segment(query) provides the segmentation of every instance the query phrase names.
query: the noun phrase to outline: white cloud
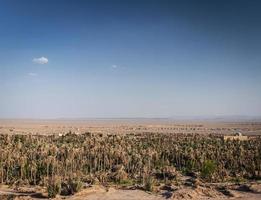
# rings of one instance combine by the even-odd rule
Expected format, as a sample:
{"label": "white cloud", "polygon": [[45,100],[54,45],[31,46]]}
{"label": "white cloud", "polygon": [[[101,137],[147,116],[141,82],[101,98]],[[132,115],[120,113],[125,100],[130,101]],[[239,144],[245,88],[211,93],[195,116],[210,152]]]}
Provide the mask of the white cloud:
{"label": "white cloud", "polygon": [[37,76],[39,74],[32,72],[28,73],[29,76]]}
{"label": "white cloud", "polygon": [[37,64],[47,64],[48,63],[48,59],[45,57],[41,57],[39,58],[33,58],[33,60],[32,61]]}
{"label": "white cloud", "polygon": [[112,65],[112,68],[116,69],[118,66],[116,65]]}

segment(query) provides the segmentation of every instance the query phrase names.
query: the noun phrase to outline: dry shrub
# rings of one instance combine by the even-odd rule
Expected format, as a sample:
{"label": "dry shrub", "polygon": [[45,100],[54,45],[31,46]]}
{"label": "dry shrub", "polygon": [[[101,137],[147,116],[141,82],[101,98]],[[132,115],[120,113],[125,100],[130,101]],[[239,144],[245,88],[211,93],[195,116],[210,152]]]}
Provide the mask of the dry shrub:
{"label": "dry shrub", "polygon": [[51,178],[48,183],[47,190],[49,199],[50,198],[55,198],[59,193],[60,195],[61,189],[61,179],[58,177],[53,177],[55,178]]}
{"label": "dry shrub", "polygon": [[111,177],[111,178],[114,182],[118,183],[120,182],[128,179],[128,174],[125,172],[124,167],[123,165],[117,165],[119,166],[114,166],[112,170]]}

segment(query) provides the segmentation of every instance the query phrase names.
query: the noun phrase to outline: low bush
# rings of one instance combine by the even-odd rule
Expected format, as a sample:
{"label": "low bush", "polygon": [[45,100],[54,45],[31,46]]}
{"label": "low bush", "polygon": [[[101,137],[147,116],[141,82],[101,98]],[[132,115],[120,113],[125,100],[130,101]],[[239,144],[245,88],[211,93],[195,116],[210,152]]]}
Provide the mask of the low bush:
{"label": "low bush", "polygon": [[54,179],[50,179],[48,183],[47,190],[49,199],[50,198],[55,198],[59,193],[60,195],[61,189],[61,182],[59,178],[52,178]]}
{"label": "low bush", "polygon": [[215,172],[217,168],[217,167],[216,163],[212,160],[206,160],[203,164],[203,166],[201,170],[201,177],[204,179],[209,180],[211,181],[213,177],[212,176]]}

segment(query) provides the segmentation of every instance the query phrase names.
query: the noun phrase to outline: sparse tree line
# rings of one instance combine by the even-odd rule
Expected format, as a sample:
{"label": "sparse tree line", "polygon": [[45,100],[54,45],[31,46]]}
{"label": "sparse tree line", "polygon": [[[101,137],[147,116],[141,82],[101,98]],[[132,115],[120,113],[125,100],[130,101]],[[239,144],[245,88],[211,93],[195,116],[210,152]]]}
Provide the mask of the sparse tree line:
{"label": "sparse tree line", "polygon": [[183,134],[154,134],[156,133],[136,135],[135,134],[119,135],[95,134],[87,133],[80,135],[76,135],[69,133],[60,137],[55,135],[51,136],[15,135],[0,135],[0,183],[9,185],[18,183],[47,186],[50,185],[50,181],[57,182],[57,176],[60,182],[71,182],[72,187],[78,187],[76,180],[92,183],[98,182],[103,184],[111,182],[120,184],[128,182],[133,183],[141,183],[145,185],[153,179],[161,181],[172,180],[176,179],[177,173],[190,174],[198,174],[204,181],[225,181],[232,178],[261,179],[261,138],[257,136],[247,141],[225,141],[219,136],[213,135]]}

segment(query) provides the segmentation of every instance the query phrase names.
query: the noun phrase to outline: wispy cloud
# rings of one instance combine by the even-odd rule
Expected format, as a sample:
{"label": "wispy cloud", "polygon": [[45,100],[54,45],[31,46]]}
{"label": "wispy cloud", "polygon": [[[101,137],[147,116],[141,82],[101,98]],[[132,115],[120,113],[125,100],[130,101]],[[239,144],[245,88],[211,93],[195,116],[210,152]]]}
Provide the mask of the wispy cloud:
{"label": "wispy cloud", "polygon": [[41,58],[33,58],[32,62],[36,63],[37,64],[47,64],[48,62],[48,58],[44,57],[39,57]]}
{"label": "wispy cloud", "polygon": [[118,68],[118,66],[114,64],[115,65],[110,66],[114,69]]}
{"label": "wispy cloud", "polygon": [[29,76],[38,76],[38,74],[33,72],[28,73]]}

